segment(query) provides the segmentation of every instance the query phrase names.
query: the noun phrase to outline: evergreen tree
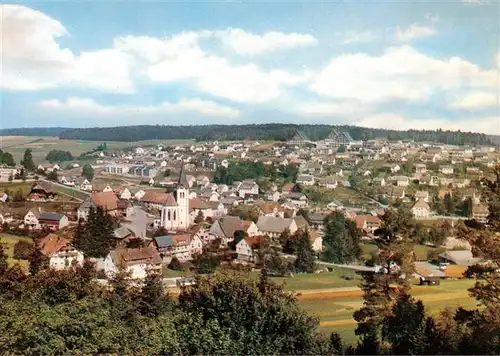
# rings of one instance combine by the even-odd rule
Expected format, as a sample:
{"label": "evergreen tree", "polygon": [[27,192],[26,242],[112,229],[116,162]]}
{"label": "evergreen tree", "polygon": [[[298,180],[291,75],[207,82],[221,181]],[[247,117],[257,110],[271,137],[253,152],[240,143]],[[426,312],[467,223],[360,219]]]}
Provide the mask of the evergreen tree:
{"label": "evergreen tree", "polygon": [[345,218],[344,214],[338,212],[334,212],[325,219],[325,233],[323,240],[326,249],[325,250],[322,255],[322,259],[333,263],[346,264],[354,261],[360,257],[361,250],[359,245],[361,234],[353,221]]}
{"label": "evergreen tree", "polygon": [[299,272],[308,273],[314,272],[316,263],[315,264],[316,255],[312,247],[309,233],[306,231],[299,236],[296,241],[296,251],[295,270]]}
{"label": "evergreen tree", "polygon": [[452,215],[455,213],[456,207],[454,203],[454,201],[450,193],[446,193],[444,197],[444,201],[445,211],[447,215]]}
{"label": "evergreen tree", "polygon": [[41,253],[39,249],[35,249],[35,250],[31,255],[29,259],[29,270],[30,274],[35,275],[41,271],[48,267],[48,258],[44,255]]}
{"label": "evergreen tree", "polygon": [[204,221],[204,215],[202,211],[203,210],[199,210],[196,217],[195,216],[194,223],[197,224],[198,224]]}
{"label": "evergreen tree", "polygon": [[110,250],[116,246],[116,240],[113,235],[113,231],[114,231],[112,218],[100,207],[96,209],[91,207],[89,213],[87,221],[85,222],[80,221],[75,234],[75,247],[82,251],[86,257],[102,258],[106,257]]}
{"label": "evergreen tree", "polygon": [[26,149],[24,153],[23,160],[22,159],[21,164],[27,171],[31,172],[34,171],[35,167],[35,166],[32,155],[32,149],[28,149],[30,148]]}
{"label": "evergreen tree", "polygon": [[2,276],[7,270],[9,266],[8,265],[8,257],[4,248],[0,240],[0,276]]}
{"label": "evergreen tree", "polygon": [[170,301],[168,297],[164,288],[161,276],[159,274],[149,272],[144,281],[139,298],[139,310],[142,315],[151,316],[155,317],[161,314],[167,308]]}
{"label": "evergreen tree", "polygon": [[89,182],[93,180],[94,176],[94,171],[93,167],[89,164],[85,164],[82,169],[82,176],[86,178]]}
{"label": "evergreen tree", "polygon": [[461,207],[460,211],[461,215],[467,217],[471,217],[472,215],[472,211],[473,205],[472,198],[468,197],[461,203]]}

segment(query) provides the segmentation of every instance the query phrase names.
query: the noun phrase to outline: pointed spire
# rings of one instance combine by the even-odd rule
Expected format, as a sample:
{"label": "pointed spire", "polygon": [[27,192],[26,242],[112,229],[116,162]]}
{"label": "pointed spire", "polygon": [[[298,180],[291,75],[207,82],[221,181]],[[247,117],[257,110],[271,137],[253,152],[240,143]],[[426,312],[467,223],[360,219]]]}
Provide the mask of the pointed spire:
{"label": "pointed spire", "polygon": [[182,161],[181,166],[177,187],[188,188],[189,188],[184,168],[184,161]]}

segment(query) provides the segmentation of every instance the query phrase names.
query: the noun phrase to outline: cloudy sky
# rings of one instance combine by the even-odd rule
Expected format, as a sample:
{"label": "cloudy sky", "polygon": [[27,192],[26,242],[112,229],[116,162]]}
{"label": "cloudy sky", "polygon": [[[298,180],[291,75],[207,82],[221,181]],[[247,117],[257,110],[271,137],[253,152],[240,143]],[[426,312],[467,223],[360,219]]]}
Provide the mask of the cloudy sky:
{"label": "cloudy sky", "polygon": [[100,0],[84,2],[17,2],[13,5],[0,5],[1,17],[0,53],[2,97],[0,109],[2,127],[56,126],[75,127],[157,124],[261,123],[274,122],[343,124],[401,129],[455,129],[500,134],[499,95],[500,77],[499,20],[499,2],[482,0],[400,1],[262,1],[247,3],[232,1],[177,2],[159,1],[138,3]]}

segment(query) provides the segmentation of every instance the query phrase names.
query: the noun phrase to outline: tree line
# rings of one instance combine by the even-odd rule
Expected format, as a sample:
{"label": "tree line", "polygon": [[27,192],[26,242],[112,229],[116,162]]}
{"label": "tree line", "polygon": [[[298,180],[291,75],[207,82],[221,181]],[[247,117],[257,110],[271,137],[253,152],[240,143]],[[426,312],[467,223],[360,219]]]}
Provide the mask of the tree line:
{"label": "tree line", "polygon": [[42,128],[8,129],[1,130],[2,135],[57,136],[62,139],[69,139],[99,141],[134,141],[156,139],[195,139],[200,141],[213,140],[272,140],[285,141],[289,139],[297,129],[304,133],[309,139],[314,140],[325,139],[333,128],[342,131],[346,131],[356,140],[367,140],[377,138],[387,138],[391,140],[404,140],[427,141],[451,144],[466,144],[475,145],[492,144],[490,138],[484,134],[457,131],[429,130],[413,130],[401,131],[382,129],[365,128],[345,125],[341,126],[323,125],[302,125],[269,123],[269,124],[235,125],[169,126],[165,125],[149,125],[91,128]]}

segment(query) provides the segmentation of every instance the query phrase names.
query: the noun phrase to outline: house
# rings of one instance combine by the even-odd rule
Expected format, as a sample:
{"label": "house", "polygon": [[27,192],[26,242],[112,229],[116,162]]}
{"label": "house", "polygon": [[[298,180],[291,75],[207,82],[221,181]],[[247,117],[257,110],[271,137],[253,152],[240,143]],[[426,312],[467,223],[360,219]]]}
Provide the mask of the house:
{"label": "house", "polygon": [[261,234],[266,234],[271,237],[277,237],[287,229],[293,235],[298,229],[297,225],[294,219],[274,217],[272,216],[260,216],[257,222],[257,226]]}
{"label": "house", "polygon": [[104,170],[105,173],[112,174],[121,175],[129,173],[129,171],[130,167],[128,165],[120,164],[110,164],[112,165],[107,165]]}
{"label": "house", "polygon": [[125,217],[125,218],[129,217],[134,213],[134,209],[132,204],[129,200],[125,199],[118,199],[117,204],[118,216]]}
{"label": "house", "polygon": [[441,166],[439,169],[440,173],[448,175],[452,175],[454,173],[454,169],[453,166]]}
{"label": "house", "polygon": [[258,207],[260,211],[260,215],[263,216],[272,216],[284,218],[284,213],[285,209],[278,204],[268,203],[265,203],[261,204],[257,204]]}
{"label": "house", "polygon": [[307,196],[303,193],[296,192],[292,192],[287,194],[282,195],[282,198],[299,207],[304,207],[308,205],[308,200]]}
{"label": "house", "polygon": [[260,233],[258,228],[256,224],[253,221],[249,220],[243,220],[242,223],[243,227],[243,231],[245,231],[248,235],[249,236],[255,236],[259,234]]}
{"label": "house", "polygon": [[42,254],[49,258],[49,267],[58,270],[66,269],[83,263],[84,259],[83,253],[75,248],[73,246],[67,239],[53,234],[49,234],[40,241],[38,245]]}
{"label": "house", "polygon": [[470,266],[475,264],[479,262],[478,258],[473,257],[471,250],[447,250],[439,255],[439,261],[447,262],[451,264],[463,266]]}
{"label": "house", "polygon": [[38,217],[38,222],[41,227],[48,227],[53,231],[57,231],[69,225],[68,217],[62,214],[55,213],[49,212],[41,212]]}
{"label": "house", "polygon": [[0,191],[0,202],[6,202],[8,200],[8,196],[4,191]]}
{"label": "house", "polygon": [[326,178],[321,178],[318,180],[318,184],[320,187],[324,187],[329,189],[333,189],[337,188],[338,184],[337,180],[335,178],[331,177],[324,177]]}
{"label": "house", "polygon": [[394,164],[390,166],[390,169],[391,173],[396,173],[400,171],[401,169],[401,168],[398,164]]}
{"label": "house", "polygon": [[377,177],[372,180],[372,184],[378,186],[384,187],[386,184],[386,180],[382,177]]}
{"label": "house", "polygon": [[259,263],[259,258],[258,249],[264,236],[258,235],[260,236],[254,236],[243,239],[236,244],[236,248],[237,258],[239,262],[248,263]]}
{"label": "house", "polygon": [[409,178],[405,176],[397,176],[396,178],[395,176],[396,186],[401,187],[407,187],[409,184]]}
{"label": "house", "polygon": [[95,192],[113,192],[113,190],[111,186],[107,184],[103,183],[93,184],[92,191]]}
{"label": "house", "polygon": [[120,199],[124,199],[128,200],[132,199],[132,195],[129,189],[125,187],[117,192],[117,194]]}
{"label": "house", "polygon": [[277,202],[279,199],[281,195],[280,194],[277,190],[273,190],[275,191],[268,192],[266,195],[266,199],[269,201]]}
{"label": "house", "polygon": [[203,242],[198,235],[182,234],[178,234],[176,235],[167,235],[154,237],[151,246],[154,246],[162,257],[176,257],[180,262],[191,260],[195,254],[202,254],[203,246]]}
{"label": "house", "polygon": [[37,230],[41,228],[40,222],[39,222],[38,218],[42,212],[38,209],[32,209],[28,211],[24,217],[24,224],[25,228]]}
{"label": "house", "polygon": [[310,229],[309,223],[307,221],[302,215],[296,215],[298,216],[294,216],[293,219],[295,222],[298,230],[307,231]]}
{"label": "house", "polygon": [[121,226],[113,231],[113,237],[119,240],[128,240],[136,238],[134,232],[126,227],[125,226]]}
{"label": "house", "polygon": [[139,200],[146,208],[160,210],[167,202],[173,198],[172,194],[152,189],[145,191],[145,193]]}
{"label": "house", "polygon": [[486,222],[489,214],[489,207],[483,204],[474,204],[472,208],[472,217],[477,220],[481,222]]}
{"label": "house", "polygon": [[282,193],[284,194],[289,193],[293,191],[295,185],[292,183],[287,183],[283,185],[282,189]]}
{"label": "house", "polygon": [[415,165],[416,174],[425,174],[427,171],[426,164],[420,163],[416,164]]}
{"label": "house", "polygon": [[104,272],[108,277],[112,277],[121,269],[130,274],[130,278],[135,279],[144,279],[149,271],[161,273],[162,265],[162,260],[155,247],[149,245],[149,247],[130,249],[118,249],[110,252],[105,259],[104,264]]}
{"label": "house", "polygon": [[246,195],[250,195],[254,196],[259,194],[259,187],[255,181],[251,180],[245,180],[243,181],[242,181],[240,187],[239,185],[238,192],[239,196],[244,198]]}
{"label": "house", "polygon": [[390,186],[386,186],[388,187],[384,187],[383,194],[384,195],[391,199],[403,199],[405,196],[405,191],[404,187]]}
{"label": "house", "polygon": [[368,233],[372,234],[377,230],[379,229],[381,224],[381,220],[379,217],[370,215],[356,215],[358,216],[354,216],[354,220],[358,229],[366,233]]}
{"label": "house", "polygon": [[0,167],[0,181],[6,182],[9,181],[10,177],[12,177],[12,178],[17,174],[19,173],[19,170],[16,168]]}
{"label": "house", "polygon": [[194,198],[196,199],[190,199],[189,203],[190,209],[190,214],[193,221],[197,217],[200,212],[202,213],[204,218],[209,218],[207,217],[213,218],[214,214],[214,212],[211,204],[205,201],[198,198]]}
{"label": "house", "polygon": [[297,176],[296,183],[302,185],[306,186],[310,186],[314,185],[315,181],[315,180],[314,176],[307,174],[301,174]]}
{"label": "house", "polygon": [[417,201],[421,199],[425,201],[427,204],[429,201],[429,195],[428,191],[416,191],[415,194],[415,198]]}
{"label": "house", "polygon": [[34,184],[31,189],[26,199],[28,201],[50,201],[54,200],[57,194],[52,188],[51,183],[39,181]]}
{"label": "house", "polygon": [[89,212],[91,208],[95,209],[100,206],[106,213],[112,216],[118,216],[122,213],[118,209],[118,202],[119,200],[116,196],[113,191],[104,192],[92,193],[79,207],[77,213],[78,219],[87,220]]}
{"label": "house", "polygon": [[422,218],[429,217],[431,212],[430,206],[423,199],[419,199],[414,205],[411,210],[415,218]]}
{"label": "house", "polygon": [[342,168],[338,167],[332,167],[330,170],[331,174],[337,175],[339,176],[343,176],[344,174],[344,172]]}
{"label": "house", "polygon": [[92,191],[92,185],[89,181],[88,179],[84,178],[79,185],[79,188],[84,191]]}
{"label": "house", "polygon": [[244,229],[243,224],[240,218],[236,216],[225,216],[220,218],[215,221],[210,229],[210,233],[214,235],[222,240],[222,245],[227,245],[228,242],[233,241],[234,237],[234,233],[239,230],[243,231]]}
{"label": "house", "polygon": [[309,233],[311,243],[313,251],[317,252],[318,253],[323,251],[323,237],[314,230],[310,230]]}

